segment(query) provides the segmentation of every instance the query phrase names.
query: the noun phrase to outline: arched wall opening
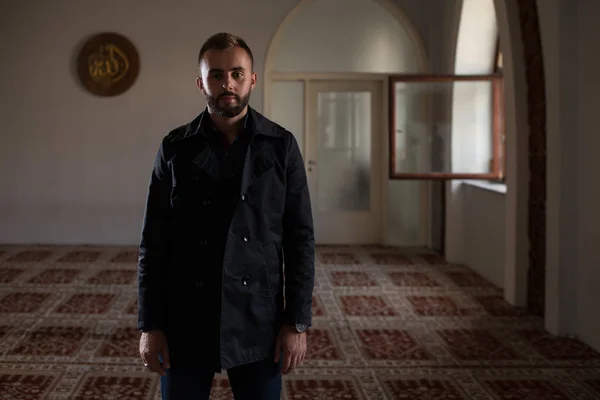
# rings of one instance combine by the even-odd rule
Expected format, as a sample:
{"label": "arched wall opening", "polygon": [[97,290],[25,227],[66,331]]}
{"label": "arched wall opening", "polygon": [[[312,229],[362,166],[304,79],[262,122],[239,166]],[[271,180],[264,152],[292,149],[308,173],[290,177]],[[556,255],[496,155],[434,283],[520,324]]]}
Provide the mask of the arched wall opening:
{"label": "arched wall opening", "polygon": [[[310,171],[339,170],[337,177],[318,172],[313,178],[319,185],[310,187],[318,193],[313,196],[313,208],[327,210],[324,204],[331,206],[332,198],[324,199],[325,185],[333,187],[332,193],[342,193],[344,189],[335,180],[359,180],[358,174],[348,171],[335,153],[322,150],[328,146],[323,140],[330,126],[319,126],[324,111],[321,100],[338,105],[333,107],[365,107],[359,104],[364,98],[358,91],[351,94],[363,99],[348,100],[343,94],[343,85],[350,87],[372,83],[377,99],[370,99],[373,105],[367,119],[378,120],[380,124],[372,126],[373,145],[377,149],[367,161],[378,175],[369,182],[375,186],[375,179],[380,180],[380,193],[371,197],[370,207],[379,208],[378,214],[380,234],[375,243],[394,245],[428,245],[428,210],[421,205],[428,194],[428,183],[415,181],[390,181],[387,174],[388,156],[388,98],[388,77],[394,74],[427,73],[428,65],[425,47],[419,33],[401,9],[392,0],[304,0],[283,20],[276,32],[269,47],[265,64],[264,109],[266,115],[285,126],[294,133],[304,154],[311,181]],[[337,93],[331,92],[320,100],[314,96],[324,84],[340,88]],[[338,207],[359,207],[351,201],[339,199]],[[314,137],[312,132],[322,129],[320,137]],[[321,155],[317,164],[313,159],[316,155]],[[333,243],[324,238],[322,243]]]}
{"label": "arched wall opening", "polygon": [[[498,21],[500,41],[503,53],[505,93],[505,112],[507,164],[506,222],[505,297],[510,303],[527,307],[531,313],[544,317],[547,328],[557,334],[556,322],[560,317],[560,294],[554,276],[546,276],[546,241],[552,239],[557,232],[552,225],[546,230],[546,104],[546,90],[540,28],[536,0],[520,0],[512,2],[494,0]],[[548,248],[550,253],[556,248]]]}
{"label": "arched wall opening", "polygon": [[[465,186],[460,181],[447,184],[447,195],[454,198],[455,204],[447,203],[447,226],[456,230],[447,232],[447,244],[452,250],[454,258],[464,260],[474,247],[468,234],[459,229],[470,225],[464,223],[473,204],[484,204],[481,208],[486,214],[479,221],[488,222],[490,215],[499,216],[496,220],[503,234],[488,242],[488,247],[480,246],[489,263],[494,244],[501,249],[501,276],[505,299],[512,304],[529,307],[530,312],[543,316],[546,280],[545,273],[545,160],[538,160],[545,152],[533,149],[545,147],[545,112],[540,110],[545,103],[544,78],[539,40],[540,35],[535,1],[523,0],[508,2],[500,0],[464,0],[459,30],[469,31],[488,18],[487,26],[479,26],[480,33],[471,32],[466,38],[457,36],[456,73],[489,73],[494,49],[489,23],[493,11],[503,59],[504,101],[504,119],[506,158],[505,188],[494,193],[490,191],[470,190],[479,197],[464,198]],[[478,64],[471,52],[478,52],[482,62]],[[490,207],[491,201],[496,201],[496,209]],[[468,53],[463,52],[467,45],[471,48]],[[486,233],[489,240],[489,229]]]}
{"label": "arched wall opening", "polygon": [[[494,265],[485,264],[484,258],[488,258],[491,246],[504,248],[504,220],[500,214],[504,213],[502,193],[488,193],[485,189],[473,190],[472,185],[479,182],[452,180],[446,183],[445,205],[446,225],[445,242],[446,256],[450,262],[464,263],[489,280],[503,288],[504,265],[503,257]],[[490,86],[478,87],[455,84],[452,92],[451,133],[450,145],[451,153],[449,169],[454,172],[462,170],[465,164],[475,161],[481,163],[490,158],[491,150],[489,144],[491,137],[487,130],[479,130],[470,122],[474,119],[480,120],[483,125],[491,126],[492,93]],[[453,74],[458,75],[488,75],[493,72],[494,62],[494,55],[498,41],[498,25],[493,0],[463,0],[456,24],[456,41]],[[490,213],[486,226],[482,226],[479,213]],[[482,152],[472,145],[473,141],[483,141]],[[489,203],[483,210],[472,207],[481,203]],[[479,230],[485,228],[489,234],[482,237]],[[483,92],[480,96],[472,93],[477,89]]]}
{"label": "arched wall opening", "polygon": [[[504,183],[481,180],[453,180],[446,182],[445,194],[446,200],[446,255],[449,261],[465,264],[506,292],[511,292],[515,283],[506,280],[507,216],[507,188],[514,182],[507,178]],[[494,158],[492,140],[500,126],[504,125],[505,137],[510,129],[506,124],[494,125],[494,119],[506,121],[506,112],[493,107],[494,91],[492,85],[465,85],[455,84],[452,93],[451,130],[451,152],[449,169],[454,173],[469,169],[469,164],[484,166]],[[500,26],[494,0],[463,0],[456,21],[456,38],[454,58],[454,75],[466,75],[487,76],[495,73]],[[500,47],[504,53],[504,41],[500,40]],[[506,151],[502,151],[502,156],[506,156]],[[513,104],[507,99],[506,103]]]}

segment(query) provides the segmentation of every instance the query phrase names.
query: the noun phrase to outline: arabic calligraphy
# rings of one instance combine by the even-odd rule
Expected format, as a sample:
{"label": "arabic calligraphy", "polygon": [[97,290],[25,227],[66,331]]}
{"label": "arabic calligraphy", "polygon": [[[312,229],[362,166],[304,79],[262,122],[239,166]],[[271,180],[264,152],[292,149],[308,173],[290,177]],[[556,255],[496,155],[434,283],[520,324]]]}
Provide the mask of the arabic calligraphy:
{"label": "arabic calligraphy", "polygon": [[104,86],[110,86],[124,78],[129,70],[130,64],[126,54],[117,45],[110,43],[104,43],[99,46],[97,51],[93,52],[89,55],[88,62],[89,74],[93,81]]}
{"label": "arabic calligraphy", "polygon": [[139,54],[131,41],[122,35],[114,32],[100,32],[87,39],[80,49],[77,59],[77,74],[84,88],[91,93],[100,96],[117,96],[127,91],[135,82],[139,74],[140,66]]}

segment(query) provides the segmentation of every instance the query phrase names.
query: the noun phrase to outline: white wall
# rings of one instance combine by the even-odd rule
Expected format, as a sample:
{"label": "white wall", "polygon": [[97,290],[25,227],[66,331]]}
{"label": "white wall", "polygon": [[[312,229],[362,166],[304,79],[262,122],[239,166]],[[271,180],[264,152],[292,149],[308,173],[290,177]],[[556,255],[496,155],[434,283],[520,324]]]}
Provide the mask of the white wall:
{"label": "white wall", "polygon": [[[404,26],[384,7],[376,1],[354,0],[318,0],[302,4],[281,27],[273,51],[272,71],[282,73],[304,73],[308,72],[329,73],[351,72],[362,73],[412,73],[421,71],[421,43],[413,41],[409,26]],[[335,51],[335,57],[330,55]]]}
{"label": "white wall", "polygon": [[[224,30],[231,30],[245,37],[254,50],[258,72],[262,70],[267,45],[278,23],[295,4],[296,0],[264,0],[249,2],[226,0],[211,10],[202,1],[178,0],[177,6],[156,0],[123,2],[110,0],[102,3],[65,0],[59,2],[6,0],[0,7],[2,33],[0,47],[11,53],[0,64],[0,76],[4,77],[0,89],[0,103],[4,113],[0,123],[0,167],[2,171],[0,203],[0,243],[137,243],[150,170],[160,139],[171,129],[190,120],[204,108],[203,100],[195,88],[195,69],[198,51],[202,43],[210,34]],[[137,82],[128,92],[116,98],[99,98],[85,92],[77,82],[74,64],[78,48],[86,37],[100,31],[116,31],[125,35],[136,45],[141,57],[141,69]],[[252,96],[251,104],[260,110],[262,101],[262,85]],[[222,11],[236,9],[236,13]]]}
{"label": "white wall", "polygon": [[476,272],[500,288],[505,288],[505,266],[506,260],[505,253],[506,239],[505,235],[506,227],[505,209],[506,205],[506,191],[492,189],[493,185],[461,185],[464,224],[465,242],[466,249],[464,263]]}
{"label": "white wall", "polygon": [[600,351],[600,320],[597,313],[600,299],[600,253],[597,246],[600,241],[600,188],[589,180],[598,168],[598,150],[600,143],[597,125],[597,111],[600,105],[597,92],[600,82],[597,72],[600,68],[600,37],[597,33],[597,17],[600,13],[600,3],[585,1],[566,2],[558,0],[538,0],[544,57],[547,106],[547,164],[548,168],[547,209],[547,247],[546,326],[551,332],[559,334],[574,334]]}
{"label": "white wall", "polygon": [[[56,243],[137,244],[150,169],[160,140],[170,129],[187,122],[203,109],[205,103],[195,87],[197,53],[203,41],[217,31],[230,31],[242,35],[253,49],[260,80],[250,104],[262,112],[264,61],[269,44],[280,22],[297,5],[298,0],[257,0],[250,2],[227,0],[216,5],[190,0],[180,0],[170,4],[156,0],[130,2],[110,1],[99,3],[64,0],[59,2],[6,0],[0,3],[0,48],[10,49],[10,55],[0,63],[0,76],[6,77],[0,83],[0,104],[4,111],[0,124],[0,168],[4,171],[0,179],[0,243]],[[141,57],[141,69],[137,82],[129,91],[115,98],[99,98],[87,93],[77,81],[74,63],[78,49],[87,37],[100,31],[114,31],[124,34],[136,45]],[[423,7],[421,0],[396,0],[423,36],[427,50],[435,54],[444,54],[443,9]]]}

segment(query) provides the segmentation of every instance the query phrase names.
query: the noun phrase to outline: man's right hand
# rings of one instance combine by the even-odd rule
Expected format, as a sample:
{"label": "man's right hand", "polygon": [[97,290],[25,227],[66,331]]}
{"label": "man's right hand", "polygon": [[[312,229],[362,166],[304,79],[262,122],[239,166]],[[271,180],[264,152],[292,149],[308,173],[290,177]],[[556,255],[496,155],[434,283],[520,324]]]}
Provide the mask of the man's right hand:
{"label": "man's right hand", "polygon": [[[157,373],[163,376],[166,375],[166,371],[170,366],[169,354],[166,337],[163,331],[159,330],[152,330],[154,331],[142,332],[140,339],[140,343],[139,350],[141,358],[145,365],[149,370]],[[162,357],[162,365],[159,360],[159,353]]]}

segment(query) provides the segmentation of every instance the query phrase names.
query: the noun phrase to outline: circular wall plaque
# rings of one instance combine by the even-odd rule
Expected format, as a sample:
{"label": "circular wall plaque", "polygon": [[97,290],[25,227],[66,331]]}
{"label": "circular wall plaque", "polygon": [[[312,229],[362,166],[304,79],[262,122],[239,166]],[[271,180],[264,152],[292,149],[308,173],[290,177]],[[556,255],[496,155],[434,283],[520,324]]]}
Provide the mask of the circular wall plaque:
{"label": "circular wall plaque", "polygon": [[102,33],[95,35],[85,42],[78,56],[78,72],[79,78],[86,89],[95,95],[104,96],[116,96],[126,91],[134,84],[139,72],[139,55],[134,45],[125,37],[116,33]]}

